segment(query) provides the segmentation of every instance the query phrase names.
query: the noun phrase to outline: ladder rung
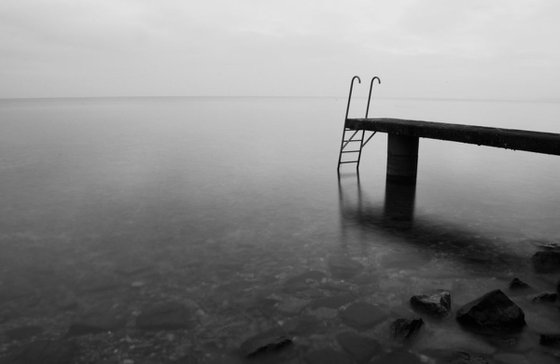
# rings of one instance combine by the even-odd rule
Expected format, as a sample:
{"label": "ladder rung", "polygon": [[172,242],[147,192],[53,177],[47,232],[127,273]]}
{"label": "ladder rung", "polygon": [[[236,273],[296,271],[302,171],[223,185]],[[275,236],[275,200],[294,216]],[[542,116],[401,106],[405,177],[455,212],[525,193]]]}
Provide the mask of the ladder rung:
{"label": "ladder rung", "polygon": [[363,140],[353,139],[348,139],[350,140],[345,140],[342,142],[359,142]]}
{"label": "ladder rung", "polygon": [[340,164],[347,164],[354,163],[358,163],[358,161],[341,161]]}
{"label": "ladder rung", "polygon": [[342,150],[344,151],[341,151],[341,153],[359,153],[360,151],[361,150],[356,150],[346,151]]}

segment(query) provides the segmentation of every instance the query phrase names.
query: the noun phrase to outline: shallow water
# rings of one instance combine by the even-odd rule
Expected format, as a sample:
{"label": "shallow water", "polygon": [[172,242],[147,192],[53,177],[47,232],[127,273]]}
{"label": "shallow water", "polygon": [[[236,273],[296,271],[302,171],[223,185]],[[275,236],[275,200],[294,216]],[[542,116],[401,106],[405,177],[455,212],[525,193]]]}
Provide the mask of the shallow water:
{"label": "shallow water", "polygon": [[[333,98],[127,98],[114,99],[0,100],[0,333],[18,327],[39,326],[43,331],[18,340],[2,339],[0,355],[7,356],[34,340],[63,338],[71,324],[86,316],[106,312],[126,322],[112,332],[71,337],[78,345],[75,362],[152,358],[156,362],[188,357],[199,362],[242,362],[238,349],[245,338],[277,326],[295,338],[288,360],[298,362],[315,349],[329,347],[340,351],[335,335],[349,329],[332,309],[311,310],[309,304],[325,297],[352,294],[353,300],[373,303],[386,310],[386,321],[361,333],[382,343],[385,350],[409,350],[429,361],[438,357],[438,350],[465,350],[501,358],[512,354],[530,362],[548,353],[538,345],[538,333],[558,328],[560,319],[558,308],[532,304],[528,294],[512,297],[527,313],[528,329],[507,344],[467,333],[458,327],[452,316],[441,322],[427,321],[416,339],[402,346],[387,336],[387,326],[394,318],[416,316],[407,303],[411,295],[449,288],[455,308],[497,287],[507,292],[508,282],[517,275],[539,291],[552,290],[559,276],[534,274],[529,257],[544,244],[560,241],[560,161],[558,157],[441,141],[420,140],[418,183],[413,187],[385,184],[386,135],[376,135],[365,149],[359,178],[349,166],[339,179],[335,171],[346,100]],[[381,99],[375,101],[372,115],[560,132],[560,103],[543,103]],[[135,320],[147,307],[164,302],[180,302],[191,313],[189,329],[144,332],[136,328]],[[305,280],[303,289],[290,279],[310,270],[325,273],[318,281]],[[345,276],[336,271],[337,262],[349,269],[358,261],[359,272]],[[359,116],[365,100],[357,98],[351,113]]]}

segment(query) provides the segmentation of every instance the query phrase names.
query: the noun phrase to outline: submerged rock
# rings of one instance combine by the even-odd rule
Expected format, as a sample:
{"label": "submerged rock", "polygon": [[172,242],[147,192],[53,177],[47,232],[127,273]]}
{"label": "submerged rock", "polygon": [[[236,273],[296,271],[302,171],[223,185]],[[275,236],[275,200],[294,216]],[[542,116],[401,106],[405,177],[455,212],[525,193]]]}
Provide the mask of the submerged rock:
{"label": "submerged rock", "polygon": [[311,270],[290,278],[284,283],[284,290],[290,292],[298,291],[307,289],[310,285],[316,284],[322,281],[326,276],[326,274],[320,271]]}
{"label": "submerged rock", "polygon": [[45,330],[39,326],[21,326],[23,327],[18,327],[4,331],[4,335],[10,340],[22,340],[27,339],[40,334]]}
{"label": "submerged rock", "polygon": [[443,355],[443,362],[453,364],[492,364],[495,362],[488,356],[483,354],[464,352],[466,351],[456,351]]}
{"label": "submerged rock", "polygon": [[558,296],[559,295],[555,292],[545,292],[539,294],[532,298],[532,302],[537,303],[552,303],[556,301]]}
{"label": "submerged rock", "polygon": [[90,315],[71,324],[67,332],[66,336],[77,336],[90,334],[94,334],[112,331],[115,331],[124,327],[126,323],[124,319],[108,314],[98,314],[94,315]]}
{"label": "submerged rock", "polygon": [[319,349],[320,350],[313,351],[305,355],[305,362],[308,364],[353,364],[354,360],[350,357],[344,353],[329,348]]}
{"label": "submerged rock", "polygon": [[545,346],[560,346],[560,333],[555,333],[557,334],[541,334],[539,344]]}
{"label": "submerged rock", "polygon": [[77,349],[76,344],[69,341],[61,340],[43,340],[32,342],[22,347],[18,352],[17,352],[0,363],[19,364],[70,364],[74,362],[74,357]]}
{"label": "submerged rock", "polygon": [[408,339],[416,333],[420,329],[424,322],[421,318],[415,319],[408,319],[400,318],[396,320],[391,324],[391,329],[393,338],[398,339],[405,340],[403,339]]}
{"label": "submerged rock", "polygon": [[512,279],[512,280],[509,284],[509,289],[513,290],[524,289],[531,287],[526,283],[520,280],[520,279],[516,277]]}
{"label": "submerged rock", "polygon": [[346,324],[359,330],[363,330],[371,328],[386,318],[386,313],[377,306],[368,303],[360,302],[352,304],[340,312],[340,317]]}
{"label": "submerged rock", "polygon": [[364,268],[362,264],[359,262],[346,256],[334,256],[329,259],[328,264],[330,272],[332,276],[338,279],[349,279],[357,275],[362,272]]}
{"label": "submerged rock", "polygon": [[384,355],[378,358],[371,362],[373,364],[422,364],[423,362],[420,357],[407,351],[395,351]]}
{"label": "submerged rock", "polygon": [[451,296],[449,291],[445,290],[441,290],[437,292],[430,295],[416,295],[410,298],[410,302],[413,308],[418,311],[424,313],[435,316],[440,317],[444,316],[448,314],[451,308]]}
{"label": "submerged rock", "polygon": [[351,332],[344,332],[336,335],[336,340],[343,349],[355,359],[358,364],[367,363],[374,355],[382,350],[382,346],[375,340],[371,338]]}
{"label": "submerged rock", "polygon": [[148,309],[137,317],[136,321],[136,325],[139,329],[148,330],[169,330],[190,328],[191,312],[186,306],[178,303],[166,303]]}
{"label": "submerged rock", "polygon": [[560,271],[560,251],[554,250],[538,251],[531,257],[534,269],[538,273],[551,273]]}
{"label": "submerged rock", "polygon": [[244,356],[249,357],[268,352],[279,350],[292,343],[292,339],[283,332],[277,329],[272,329],[249,338],[242,343],[240,347],[240,351]]}
{"label": "submerged rock", "polygon": [[311,310],[324,307],[324,308],[337,309],[355,300],[357,298],[352,294],[344,294],[328,297],[323,297],[315,300],[311,302],[308,306]]}
{"label": "submerged rock", "polygon": [[524,312],[500,290],[494,290],[471,302],[466,304],[458,310],[456,318],[458,322],[466,327],[476,331],[491,332],[501,332],[521,329],[526,325]]}

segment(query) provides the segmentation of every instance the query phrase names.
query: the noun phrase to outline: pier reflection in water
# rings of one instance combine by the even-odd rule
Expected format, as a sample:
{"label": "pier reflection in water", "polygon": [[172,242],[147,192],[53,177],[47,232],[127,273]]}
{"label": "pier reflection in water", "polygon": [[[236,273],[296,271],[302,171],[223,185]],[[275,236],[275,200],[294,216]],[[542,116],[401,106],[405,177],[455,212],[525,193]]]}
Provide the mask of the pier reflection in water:
{"label": "pier reflection in water", "polygon": [[371,201],[368,196],[367,189],[381,188],[384,186],[364,186],[358,174],[339,174],[338,185],[342,241],[348,241],[353,230],[359,231],[358,240],[367,245],[369,233],[380,234],[391,237],[391,244],[402,244],[416,248],[425,249],[428,254],[439,257],[444,256],[448,260],[462,264],[469,270],[506,272],[512,269],[529,268],[526,258],[508,250],[493,237],[485,236],[479,231],[463,226],[460,222],[438,221],[437,217],[429,216],[425,214],[415,215],[417,184],[400,182],[385,179],[385,193],[383,203]]}

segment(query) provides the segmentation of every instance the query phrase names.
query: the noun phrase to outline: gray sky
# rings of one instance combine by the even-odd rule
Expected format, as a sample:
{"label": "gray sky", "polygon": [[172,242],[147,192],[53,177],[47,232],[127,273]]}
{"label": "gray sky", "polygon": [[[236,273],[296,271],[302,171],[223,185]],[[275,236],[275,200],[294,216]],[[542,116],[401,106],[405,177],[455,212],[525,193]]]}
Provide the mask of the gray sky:
{"label": "gray sky", "polygon": [[113,96],[149,96],[200,95],[345,96],[351,76],[357,74],[368,79],[373,75],[381,76],[384,96],[401,97],[512,98],[560,98],[560,0],[390,0],[386,1],[364,0],[152,0],[0,0],[0,97]]}

